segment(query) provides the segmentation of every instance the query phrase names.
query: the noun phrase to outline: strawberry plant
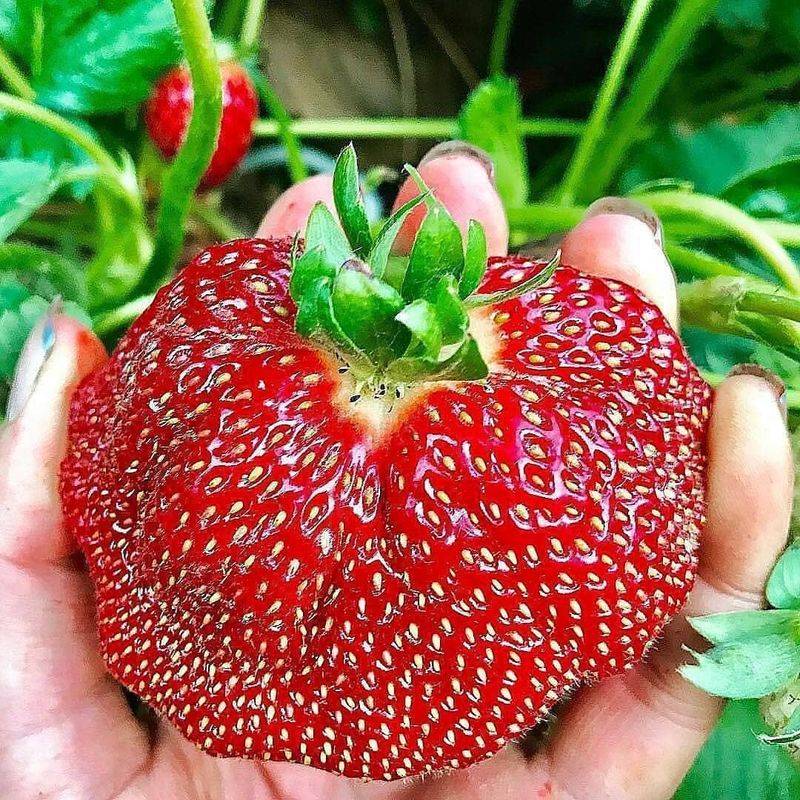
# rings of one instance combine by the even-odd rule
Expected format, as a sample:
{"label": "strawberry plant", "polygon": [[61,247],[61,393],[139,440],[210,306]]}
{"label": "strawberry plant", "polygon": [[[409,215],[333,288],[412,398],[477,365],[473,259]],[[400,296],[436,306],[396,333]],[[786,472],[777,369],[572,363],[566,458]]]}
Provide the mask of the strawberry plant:
{"label": "strawberry plant", "polygon": [[[666,522],[648,530],[647,546],[670,552],[669,592],[660,575],[642,589],[635,641],[623,633],[610,650],[600,635],[602,619],[582,628],[583,650],[547,606],[518,600],[513,615],[494,598],[529,580],[550,588],[564,582],[581,590],[606,574],[564,574],[558,548],[527,556],[510,544],[530,513],[508,475],[485,476],[472,452],[489,446],[485,436],[537,438],[547,454],[557,430],[575,444],[582,424],[601,437],[601,411],[617,408],[614,432],[666,459],[673,490],[658,511],[699,520],[706,394],[736,363],[759,363],[784,379],[790,429],[800,449],[800,204],[797,141],[800,119],[793,92],[800,74],[787,60],[800,40],[800,22],[792,3],[781,0],[631,0],[583,114],[532,116],[533,100],[507,68],[517,3],[500,2],[486,72],[452,117],[292,118],[268,77],[260,47],[264,1],[122,0],[113,3],[0,0],[0,385],[3,401],[26,336],[54,302],[119,349],[77,395],[64,493],[67,518],[88,559],[97,586],[102,643],[110,670],[203,748],[218,754],[289,758],[350,775],[387,778],[473,763],[539,720],[574,682],[618,671],[642,656],[686,597],[696,563],[696,539],[676,541]],[[626,287],[583,278],[556,261],[486,260],[486,232],[474,224],[465,236],[416,174],[418,195],[390,217],[374,190],[364,205],[358,182],[373,189],[391,169],[360,173],[349,140],[457,138],[489,154],[515,246],[562,235],[603,195],[619,194],[659,215],[663,244],[678,276],[683,345],[655,309]],[[310,641],[346,631],[361,649],[412,658],[416,641],[437,641],[445,668],[466,656],[447,642],[475,634],[466,619],[434,618],[429,608],[457,589],[457,575],[468,576],[472,625],[497,626],[526,647],[504,651],[480,691],[529,707],[528,716],[495,714],[498,734],[457,748],[455,728],[442,727],[411,747],[393,720],[376,750],[357,721],[308,697],[302,663]],[[768,766],[734,796],[777,797],[798,787],[786,755],[800,743],[800,549],[793,543],[778,562],[767,586],[769,609],[696,618],[692,623],[711,648],[688,655],[683,674],[702,689],[734,701],[678,796],[701,798],[729,743]],[[461,535],[474,516],[498,513],[497,548],[450,550],[433,538],[423,553],[376,537],[373,547],[383,570],[354,570],[335,561],[344,544],[321,539],[313,552],[300,527],[252,571],[236,551],[244,527],[253,534],[273,498],[254,460],[240,473],[180,475],[173,468],[200,463],[194,414],[220,431],[220,458],[269,438],[280,403],[296,410],[279,465],[312,457],[291,488],[300,499],[324,478],[327,496],[295,512],[330,515],[330,536],[354,535],[379,487],[369,482],[384,463],[403,523]],[[219,190],[256,162],[252,143],[276,138],[293,183],[308,176],[312,140],[340,152],[333,181],[338,220],[318,205],[301,241],[239,240],[235,211]],[[201,692],[196,662],[219,673],[230,669],[224,650],[264,645],[251,674],[266,685],[273,664],[287,664],[279,702],[292,703],[301,718],[277,748],[238,730],[236,708],[222,708],[211,732],[201,705],[227,703],[213,679]],[[584,294],[599,315],[614,307],[616,334],[607,347],[657,339],[666,352],[662,364],[628,352],[584,378],[566,352],[591,350],[587,331],[597,319],[570,307],[585,327],[568,333],[546,316],[548,303]],[[520,367],[523,351],[490,355],[468,323],[470,314],[498,318],[551,342],[552,357]],[[157,536],[133,543],[90,497],[105,484],[115,513],[130,503],[140,479],[159,488],[141,513]],[[565,474],[549,514],[600,516],[590,474]],[[354,650],[336,652],[354,684],[365,680],[382,707],[391,707],[396,686],[362,666]],[[210,394],[175,403],[184,355],[203,365],[194,379]],[[425,210],[425,222],[402,259],[391,250],[407,216]],[[403,423],[384,436],[367,420],[386,403],[402,408]],[[181,654],[175,632],[187,620],[204,635],[200,654]],[[635,407],[650,388],[656,395],[646,436],[633,429]],[[515,586],[484,584],[486,564],[506,558]],[[212,354],[196,355],[196,332],[211,325],[226,333]],[[647,466],[608,444],[609,473]],[[118,604],[152,591],[160,603],[120,617]],[[465,721],[480,704],[455,691],[452,714]],[[507,360],[513,379],[483,382],[497,357]],[[402,609],[400,585],[412,587],[430,606]],[[424,704],[430,682],[410,677],[405,695]],[[142,666],[150,628],[160,630],[159,657]],[[459,441],[453,453],[419,444],[448,434]],[[490,483],[496,502],[472,507],[460,497],[479,497]],[[331,387],[347,371],[346,414]],[[252,616],[275,635],[254,644]],[[411,453],[430,462],[427,478],[409,466]],[[518,670],[541,677],[524,687],[507,677]],[[182,569],[193,573],[186,595],[174,591]],[[279,573],[285,598],[261,590]],[[601,482],[603,492],[628,491],[615,477]],[[636,368],[665,382],[641,388]],[[344,733],[326,747],[324,730],[338,725]],[[331,598],[326,619],[315,617],[322,595]],[[236,568],[230,597],[217,584]],[[236,376],[224,365],[235,356],[245,367]],[[231,411],[250,440],[226,423]],[[603,409],[592,408],[588,395],[603,396]],[[509,449],[496,468],[519,460]],[[272,385],[256,388],[266,367]],[[287,599],[308,592],[308,606]],[[590,550],[602,545],[574,534]],[[579,13],[599,13],[589,0]],[[533,636],[545,627],[549,645]],[[560,390],[535,394],[543,383]]]}

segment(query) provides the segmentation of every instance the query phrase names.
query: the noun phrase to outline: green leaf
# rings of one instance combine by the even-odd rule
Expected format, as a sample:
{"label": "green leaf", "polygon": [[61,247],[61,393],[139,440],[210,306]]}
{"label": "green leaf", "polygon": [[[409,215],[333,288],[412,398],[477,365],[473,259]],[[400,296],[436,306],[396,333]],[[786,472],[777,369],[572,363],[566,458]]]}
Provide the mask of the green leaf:
{"label": "green leaf", "polygon": [[48,309],[55,296],[64,298],[63,311],[89,326],[90,322],[88,315],[82,308],[86,295],[83,273],[79,265],[57,254],[27,244],[1,244],[0,249],[0,406],[4,407],[7,393],[19,354],[30,331]]}
{"label": "green leaf", "polygon": [[435,306],[427,300],[418,299],[404,307],[396,317],[397,321],[406,327],[411,333],[413,337],[409,350],[420,344],[422,349],[421,355],[437,361],[442,345],[442,330],[438,320]]}
{"label": "green leaf", "polygon": [[434,305],[437,317],[442,333],[443,344],[447,346],[462,343],[468,330],[469,320],[466,310],[460,300],[457,281],[452,275],[446,275],[440,279],[437,285],[430,294],[431,300]]}
{"label": "green leaf", "polygon": [[765,31],[768,27],[768,13],[770,5],[770,0],[720,0],[715,12],[715,21],[720,27],[739,31]]}
{"label": "green leaf", "polygon": [[729,702],[721,718],[674,797],[674,800],[773,800],[800,797],[800,774],[783,748],[771,747],[759,741],[756,735],[767,732],[755,700]]}
{"label": "green leaf", "polygon": [[770,634],[781,634],[793,631],[800,631],[800,613],[790,610],[755,610],[748,611],[712,614],[707,616],[690,618],[689,621],[693,628],[712,644],[718,644],[754,638]]}
{"label": "green leaf", "polygon": [[798,144],[800,140],[800,108],[786,107],[777,111],[762,121],[746,125],[715,122],[695,132],[674,128],[660,131],[632,154],[631,163],[621,179],[622,191],[627,192],[637,185],[650,181],[669,178],[689,181],[700,192],[726,197],[727,192],[735,192],[739,198],[745,191],[738,185],[757,178],[759,173],[800,159]]}
{"label": "green leaf", "polygon": [[437,202],[433,207],[429,208],[415,239],[410,253],[408,267],[403,281],[401,293],[409,301],[423,296],[445,275],[461,276],[464,264],[464,256],[460,231],[450,214]]}
{"label": "green leaf", "polygon": [[23,222],[48,200],[57,188],[59,182],[50,164],[30,160],[10,159],[0,162],[0,243],[4,240]]}
{"label": "green leaf", "polygon": [[766,591],[767,600],[773,607],[781,609],[800,609],[800,542],[795,542],[783,553],[773,569],[767,584]]}
{"label": "green leaf", "polygon": [[43,5],[44,31],[49,31],[42,46],[42,64],[32,83],[40,103],[63,112],[84,114],[113,113],[127,109],[148,97],[152,83],[166,68],[179,60],[181,53],[172,5],[162,0],[116,0],[112,3],[81,2],[70,12],[71,3],[64,3],[59,0],[45,0]]}
{"label": "green leaf", "polygon": [[467,297],[479,287],[487,267],[488,259],[487,241],[484,230],[480,223],[475,220],[470,220],[468,231],[463,273],[459,285],[459,293],[462,298]]}
{"label": "green leaf", "polygon": [[323,202],[318,202],[312,210],[307,223],[304,245],[306,250],[322,249],[328,263],[337,268],[354,257],[354,255],[347,238],[332,213]]}
{"label": "green leaf", "polygon": [[379,278],[383,277],[389,260],[393,244],[405,220],[415,208],[428,199],[428,193],[421,193],[404,204],[388,218],[375,238],[374,244],[368,258],[368,262],[374,275]]}
{"label": "green leaf", "polygon": [[506,76],[495,76],[483,82],[471,93],[460,112],[459,125],[462,138],[482,149],[490,156],[494,163],[496,184],[501,197],[507,206],[519,206],[527,200],[529,190],[527,160],[524,140],[521,134],[519,125],[522,113],[519,92],[516,82]]}
{"label": "green leaf", "polygon": [[355,269],[345,268],[338,273],[333,285],[333,312],[342,330],[359,350],[367,354],[372,362],[380,366],[388,362],[394,355],[393,347],[402,331],[395,318],[403,306],[403,300],[399,293],[391,287],[369,275]]}
{"label": "green leaf", "polygon": [[359,256],[366,256],[372,248],[373,241],[361,191],[355,149],[351,143],[341,151],[337,159],[333,177],[333,194],[335,206],[342,226],[355,254]]}
{"label": "green leaf", "polygon": [[716,646],[705,653],[692,653],[697,663],[684,665],[678,668],[682,675],[696,685],[711,694],[734,699],[759,698],[777,690],[800,673],[800,644],[795,636],[785,634],[766,634],[750,639],[734,641]]}
{"label": "green leaf", "polygon": [[[95,166],[83,149],[78,147],[61,135],[31,120],[11,115],[0,116],[0,158],[30,160],[48,164],[55,173],[58,169],[87,168]],[[92,179],[68,183],[62,190],[66,190],[75,198],[81,200],[87,196],[95,183]],[[85,129],[92,135],[96,135],[88,125],[77,119],[72,119],[73,123]]]}
{"label": "green leaf", "polygon": [[87,294],[84,271],[79,264],[55,252],[27,244],[17,243],[5,243],[0,245],[0,275],[13,280],[24,287],[29,293],[41,296],[49,301],[58,296],[82,306],[87,303]]}

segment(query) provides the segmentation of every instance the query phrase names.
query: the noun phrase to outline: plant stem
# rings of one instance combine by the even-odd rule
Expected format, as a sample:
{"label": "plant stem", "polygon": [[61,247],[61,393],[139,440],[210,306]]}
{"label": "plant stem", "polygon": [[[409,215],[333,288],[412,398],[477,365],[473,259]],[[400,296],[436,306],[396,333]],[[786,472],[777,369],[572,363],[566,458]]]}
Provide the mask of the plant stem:
{"label": "plant stem", "polygon": [[573,202],[576,192],[585,180],[585,173],[597,146],[605,131],[608,119],[622,87],[623,79],[647,18],[655,0],[634,0],[621,33],[602,82],[593,108],[565,175],[560,194],[562,204],[567,205]]}
{"label": "plant stem", "polygon": [[[458,135],[458,121],[454,118],[389,117],[379,118],[346,118],[300,119],[291,121],[290,128],[295,135],[307,138],[334,139],[379,139],[392,138],[447,139]],[[520,132],[527,137],[572,137],[580,134],[584,126],[583,122],[551,118],[529,118],[520,120]],[[255,122],[254,131],[256,136],[267,138],[280,137],[280,124],[275,120],[262,119]]]}
{"label": "plant stem", "polygon": [[239,38],[239,45],[242,51],[247,54],[253,52],[257,49],[258,39],[266,12],[267,0],[248,0],[241,27]]}
{"label": "plant stem", "polygon": [[582,187],[581,196],[588,198],[600,196],[616,175],[623,158],[636,138],[641,125],[694,38],[708,19],[718,0],[678,0],[675,11],[663,30],[662,34],[635,78],[628,96],[606,130],[602,146],[597,152],[593,169]]}
{"label": "plant stem", "polygon": [[504,72],[508,46],[512,29],[514,15],[518,0],[500,0],[500,3],[491,42],[488,69],[489,75],[498,75]]}
{"label": "plant stem", "polygon": [[185,222],[193,195],[211,159],[216,146],[222,112],[222,91],[220,69],[216,57],[212,35],[203,0],[172,0],[176,18],[192,80],[194,98],[192,115],[185,140],[176,158],[165,174],[157,219],[155,249],[138,287],[139,291],[147,293],[154,291],[168,278],[180,254],[185,234]]}
{"label": "plant stem", "polygon": [[292,126],[292,120],[286,108],[266,75],[255,66],[249,71],[255,87],[277,126],[279,136],[286,152],[287,164],[291,179],[295,183],[307,178],[308,172],[302,154],[300,142]]}
{"label": "plant stem", "polygon": [[776,273],[787,287],[796,293],[800,293],[800,271],[791,257],[779,242],[765,230],[761,224],[734,205],[710,196],[681,191],[662,191],[643,194],[636,197],[662,217],[678,215],[704,221],[750,245]]}
{"label": "plant stem", "polygon": [[771,235],[785,246],[800,248],[800,224],[775,220],[762,219],[758,223]]}
{"label": "plant stem", "polygon": [[23,99],[31,101],[35,98],[35,92],[23,74],[2,47],[0,47],[0,76],[9,88]]}
{"label": "plant stem", "polygon": [[100,172],[99,177],[103,178],[116,193],[129,204],[138,207],[139,201],[134,192],[128,185],[116,162],[97,140],[83,129],[52,111],[29,101],[0,91],[0,109],[34,121],[63,136],[84,151],[97,166]]}
{"label": "plant stem", "polygon": [[217,209],[209,205],[203,201],[195,198],[192,207],[192,213],[193,217],[210,229],[215,235],[219,236],[224,240],[236,239],[244,236],[243,232],[239,230],[233,222]]}
{"label": "plant stem", "polygon": [[99,336],[105,336],[123,327],[128,325],[144,312],[154,299],[154,295],[150,294],[135,299],[117,308],[99,315],[93,320],[93,330]]}
{"label": "plant stem", "polygon": [[738,305],[741,310],[770,316],[774,316],[789,320],[800,321],[800,300],[782,295],[748,290],[742,297]]}

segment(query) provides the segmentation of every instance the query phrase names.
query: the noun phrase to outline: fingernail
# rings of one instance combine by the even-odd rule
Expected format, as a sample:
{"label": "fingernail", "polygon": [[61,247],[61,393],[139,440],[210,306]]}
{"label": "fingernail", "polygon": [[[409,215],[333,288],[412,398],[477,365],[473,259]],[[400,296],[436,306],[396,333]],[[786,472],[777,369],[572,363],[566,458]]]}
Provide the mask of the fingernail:
{"label": "fingernail", "polygon": [[493,161],[485,151],[467,142],[459,140],[450,140],[436,145],[428,151],[419,163],[420,167],[436,159],[452,156],[463,156],[477,161],[485,170],[491,182],[495,184],[495,170]]}
{"label": "fingernail", "polygon": [[606,214],[630,216],[643,222],[650,228],[659,246],[663,247],[663,228],[660,220],[654,212],[639,202],[626,198],[609,196],[597,200],[588,207],[584,215],[584,219]]}
{"label": "fingernail", "polygon": [[787,397],[785,383],[778,375],[758,364],[750,363],[742,363],[733,367],[728,374],[728,378],[739,375],[747,375],[756,377],[766,382],[773,392],[784,420],[788,418]]}
{"label": "fingernail", "polygon": [[23,347],[17,364],[8,399],[6,413],[7,420],[12,421],[19,417],[33,392],[42,369],[55,345],[56,338],[54,320],[56,315],[62,310],[61,298],[55,298],[47,312],[31,331]]}

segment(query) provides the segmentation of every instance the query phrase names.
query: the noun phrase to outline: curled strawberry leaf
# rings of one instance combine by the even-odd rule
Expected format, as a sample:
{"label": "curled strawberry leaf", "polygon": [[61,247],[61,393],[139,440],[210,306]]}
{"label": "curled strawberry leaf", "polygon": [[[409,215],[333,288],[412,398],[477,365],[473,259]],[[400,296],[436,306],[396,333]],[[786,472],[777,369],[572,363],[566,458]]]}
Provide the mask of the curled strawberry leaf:
{"label": "curled strawberry leaf", "polygon": [[368,258],[373,274],[379,278],[383,277],[389,260],[392,246],[403,224],[411,212],[427,199],[427,193],[418,195],[407,202],[396,211],[384,224],[376,237]]}
{"label": "curled strawberry leaf", "polygon": [[800,609],[800,542],[795,542],[784,552],[774,567],[767,584],[766,595],[771,606],[780,609]]}
{"label": "curled strawberry leaf", "polygon": [[775,691],[800,674],[800,613],[792,610],[741,612],[711,615],[689,620],[693,627],[715,646],[703,654],[689,650],[697,663],[680,666],[681,675],[711,694],[735,699],[758,698]]}
{"label": "curled strawberry leaf", "polygon": [[366,256],[374,246],[360,185],[356,155],[352,142],[339,153],[333,176],[333,197],[339,219],[349,242],[355,254],[359,256]]}
{"label": "curled strawberry leaf", "polygon": [[322,249],[326,255],[328,263],[340,265],[347,261],[355,256],[347,238],[328,207],[322,202],[318,202],[313,208],[308,220],[305,233],[305,250]]}
{"label": "curled strawberry leaf", "polygon": [[395,318],[410,331],[413,337],[408,350],[421,350],[421,354],[429,358],[437,359],[442,345],[442,329],[438,319],[436,309],[433,304],[424,299],[417,299],[403,308],[401,312]]}

